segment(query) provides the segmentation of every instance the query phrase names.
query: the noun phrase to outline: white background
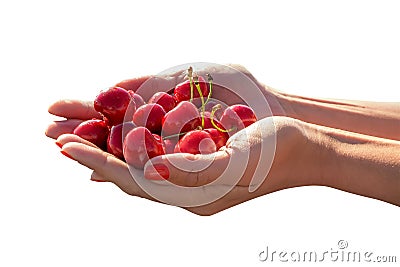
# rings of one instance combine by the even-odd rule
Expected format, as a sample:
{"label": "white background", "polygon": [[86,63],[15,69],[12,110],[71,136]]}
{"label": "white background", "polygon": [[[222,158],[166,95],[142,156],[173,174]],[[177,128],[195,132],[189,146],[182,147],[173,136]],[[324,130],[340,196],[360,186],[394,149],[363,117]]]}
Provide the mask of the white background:
{"label": "white background", "polygon": [[271,250],[306,251],[323,251],[337,248],[338,239],[349,241],[349,251],[373,251],[377,255],[400,255],[398,248],[400,215],[399,208],[386,203],[322,187],[308,187],[281,191],[251,201],[210,217],[200,217],[178,208],[155,203],[126,195],[111,184],[90,182],[90,170],[62,156],[53,141],[44,136],[45,127],[54,117],[47,114],[47,106],[59,98],[93,99],[100,90],[123,79],[159,72],[174,65],[197,61],[243,64],[262,82],[285,92],[309,96],[362,99],[400,102],[400,42],[399,38],[400,10],[396,1],[136,1],[2,1],[0,5],[1,48],[0,53],[1,111],[0,266],[264,266],[271,263],[258,261],[258,254],[268,245]]}

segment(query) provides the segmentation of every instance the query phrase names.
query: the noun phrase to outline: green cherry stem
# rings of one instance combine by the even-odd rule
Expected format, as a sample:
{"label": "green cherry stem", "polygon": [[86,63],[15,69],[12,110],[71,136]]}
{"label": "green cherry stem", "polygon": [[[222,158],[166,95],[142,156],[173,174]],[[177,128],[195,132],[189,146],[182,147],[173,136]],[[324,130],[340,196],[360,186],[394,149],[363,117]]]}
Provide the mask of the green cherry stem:
{"label": "green cherry stem", "polygon": [[234,125],[231,129],[227,130],[221,128],[215,123],[214,119],[214,115],[217,110],[221,109],[222,106],[220,104],[216,104],[218,105],[215,105],[212,109],[210,117],[211,123],[218,131],[226,133],[230,132],[236,129],[236,128]]}
{"label": "green cherry stem", "polygon": [[209,85],[209,93],[207,98],[205,102],[205,106],[208,103],[210,98],[212,94],[213,79],[212,76],[208,73],[206,74],[208,79]]}
{"label": "green cherry stem", "polygon": [[202,112],[201,113],[201,119],[202,127],[203,129],[205,124],[204,119],[205,105],[204,98],[202,94],[200,86],[198,80],[196,84],[195,82],[195,85],[200,96],[202,105],[201,108]]}
{"label": "green cherry stem", "polygon": [[193,74],[192,76],[193,72],[193,68],[190,66],[188,69],[188,75],[190,86],[190,102],[194,101],[193,100],[194,89],[193,86],[193,79],[192,81]]}
{"label": "green cherry stem", "polygon": [[161,138],[166,139],[171,139],[172,138],[181,136],[186,134],[187,133],[189,132],[183,132],[185,133],[180,133],[171,135],[164,137]]}

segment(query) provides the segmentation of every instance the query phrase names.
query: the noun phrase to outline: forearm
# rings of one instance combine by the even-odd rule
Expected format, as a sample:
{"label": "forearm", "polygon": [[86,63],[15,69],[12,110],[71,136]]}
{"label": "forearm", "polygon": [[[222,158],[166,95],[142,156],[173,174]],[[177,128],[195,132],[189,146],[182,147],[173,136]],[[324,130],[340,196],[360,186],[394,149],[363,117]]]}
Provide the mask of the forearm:
{"label": "forearm", "polygon": [[400,142],[396,141],[368,136],[315,125],[308,124],[304,129],[307,129],[308,137],[311,143],[317,143],[320,147],[321,155],[319,163],[321,167],[319,184],[324,185],[345,191],[385,201],[400,206]]}
{"label": "forearm", "polygon": [[385,138],[396,140],[400,140],[400,103],[382,103],[362,101],[340,100],[330,100],[307,98],[279,93],[275,93],[286,115],[287,116],[311,123],[363,134]]}

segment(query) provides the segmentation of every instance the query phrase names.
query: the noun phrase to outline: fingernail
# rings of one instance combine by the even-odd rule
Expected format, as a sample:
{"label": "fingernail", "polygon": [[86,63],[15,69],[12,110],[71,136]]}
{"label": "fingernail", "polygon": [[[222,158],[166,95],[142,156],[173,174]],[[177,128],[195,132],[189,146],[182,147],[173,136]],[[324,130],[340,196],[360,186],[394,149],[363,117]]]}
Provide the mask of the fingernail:
{"label": "fingernail", "polygon": [[64,151],[62,149],[60,152],[65,156],[73,160],[76,160],[74,158]]}
{"label": "fingernail", "polygon": [[62,148],[63,145],[60,143],[56,141],[55,144],[60,148]]}
{"label": "fingernail", "polygon": [[170,175],[168,167],[163,164],[153,164],[155,165],[151,165],[145,169],[145,177],[150,180],[168,180]]}
{"label": "fingernail", "polygon": [[91,181],[100,182],[108,182],[104,180],[91,179],[90,178]]}

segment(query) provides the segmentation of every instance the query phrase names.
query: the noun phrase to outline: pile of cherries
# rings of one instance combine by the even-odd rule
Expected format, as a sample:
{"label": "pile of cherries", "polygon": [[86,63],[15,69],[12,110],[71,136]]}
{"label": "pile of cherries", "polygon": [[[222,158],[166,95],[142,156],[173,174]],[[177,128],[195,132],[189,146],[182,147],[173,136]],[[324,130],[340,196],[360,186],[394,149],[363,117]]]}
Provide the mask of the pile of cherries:
{"label": "pile of cherries", "polygon": [[207,154],[215,152],[225,145],[229,137],[236,132],[254,123],[257,119],[255,113],[250,107],[240,104],[225,107],[222,102],[211,98],[213,83],[211,75],[207,74],[207,81],[201,76],[194,75],[191,66],[188,70],[188,79],[175,87],[172,94],[164,92],[157,92],[146,103],[140,95],[132,91],[119,87],[113,87],[101,92],[94,101],[94,109],[102,114],[103,119],[93,119],[85,121],[75,128],[74,133],[133,166],[142,169],[147,161],[156,156],[173,153]]}

